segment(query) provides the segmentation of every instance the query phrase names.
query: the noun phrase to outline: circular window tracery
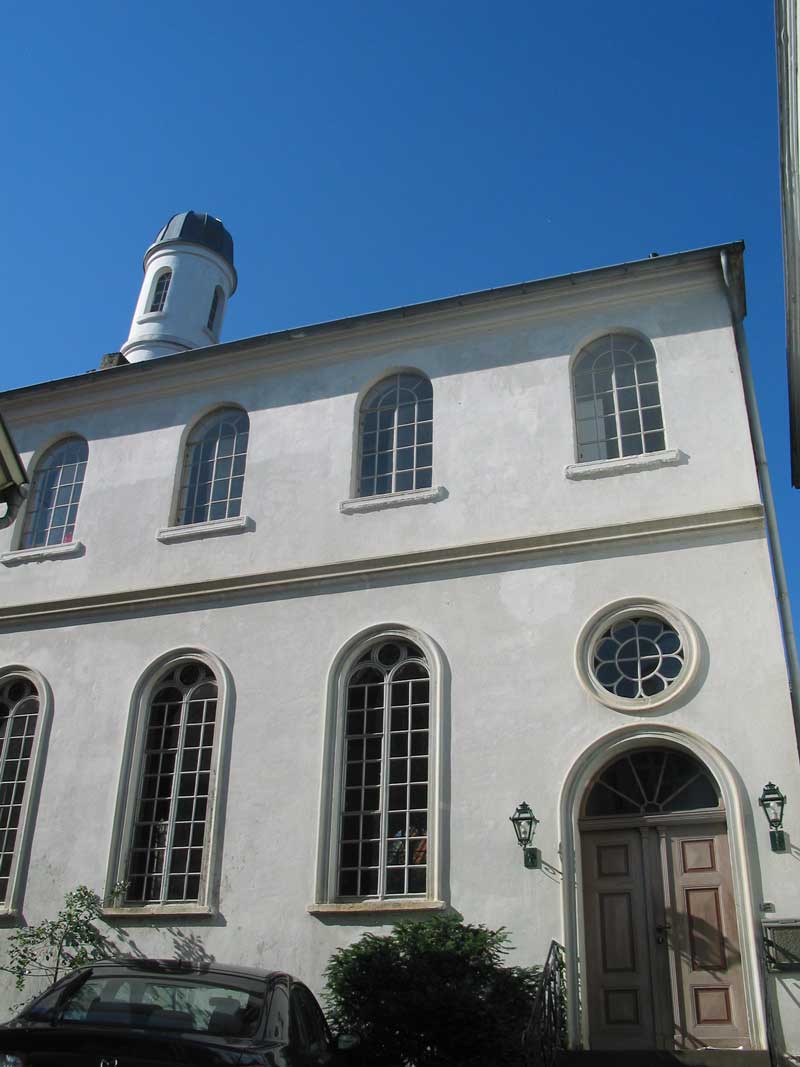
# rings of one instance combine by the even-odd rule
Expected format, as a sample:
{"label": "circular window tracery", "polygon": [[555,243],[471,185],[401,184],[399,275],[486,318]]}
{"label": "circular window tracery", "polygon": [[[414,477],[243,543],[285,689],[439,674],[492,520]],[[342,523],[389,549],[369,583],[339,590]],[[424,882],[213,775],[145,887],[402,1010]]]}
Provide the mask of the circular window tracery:
{"label": "circular window tracery", "polygon": [[698,665],[698,640],[694,625],[682,612],[650,599],[628,599],[595,614],[583,627],[576,646],[576,667],[580,681],[593,697],[612,708],[639,714],[673,700],[694,678]]}
{"label": "circular window tracery", "polygon": [[593,671],[598,682],[609,692],[619,697],[634,699],[653,696],[663,692],[675,682],[684,666],[685,654],[681,637],[677,630],[666,621],[655,616],[628,617],[615,623],[598,638],[593,651]]}

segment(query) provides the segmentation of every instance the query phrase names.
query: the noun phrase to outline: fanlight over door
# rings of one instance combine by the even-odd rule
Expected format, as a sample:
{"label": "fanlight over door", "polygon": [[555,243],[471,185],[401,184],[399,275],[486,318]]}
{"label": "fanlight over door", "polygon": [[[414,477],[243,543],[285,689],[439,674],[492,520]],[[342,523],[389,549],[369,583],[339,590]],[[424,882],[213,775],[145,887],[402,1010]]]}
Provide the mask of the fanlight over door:
{"label": "fanlight over door", "polygon": [[683,1049],[750,1047],[725,817],[716,783],[703,765],[686,752],[666,748],[634,751],[616,760],[599,774],[587,792],[581,826],[588,1010],[591,1048],[597,1049]]}

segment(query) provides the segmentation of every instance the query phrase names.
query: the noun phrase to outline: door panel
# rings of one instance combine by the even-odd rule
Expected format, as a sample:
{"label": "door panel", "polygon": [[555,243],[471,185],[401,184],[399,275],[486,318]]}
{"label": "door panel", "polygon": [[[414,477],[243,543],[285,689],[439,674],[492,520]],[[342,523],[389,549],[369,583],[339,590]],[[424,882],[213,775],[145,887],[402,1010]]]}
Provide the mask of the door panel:
{"label": "door panel", "polygon": [[672,899],[667,903],[672,915],[672,928],[669,947],[679,1002],[676,1006],[676,1047],[690,1049],[710,1046],[750,1048],[727,834],[724,824],[711,823],[662,829],[667,841],[666,856],[671,867],[669,878]]}
{"label": "door panel", "polygon": [[639,829],[582,833],[582,846],[589,1017],[592,1049],[655,1048],[655,1038],[650,957],[647,934],[647,913],[642,838]]}

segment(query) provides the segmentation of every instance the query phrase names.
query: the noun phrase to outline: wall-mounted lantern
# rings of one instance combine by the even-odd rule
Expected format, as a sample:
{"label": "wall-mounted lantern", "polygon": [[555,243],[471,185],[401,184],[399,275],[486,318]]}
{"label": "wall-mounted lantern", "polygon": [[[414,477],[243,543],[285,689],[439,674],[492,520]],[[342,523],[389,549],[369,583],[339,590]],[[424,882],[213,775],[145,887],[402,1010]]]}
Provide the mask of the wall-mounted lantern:
{"label": "wall-mounted lantern", "polygon": [[514,814],[510,817],[518,843],[523,848],[524,864],[527,869],[541,869],[541,851],[537,848],[530,845],[539,821],[535,816],[527,803],[523,802],[516,809]]}
{"label": "wall-mounted lantern", "polygon": [[770,828],[770,839],[771,847],[774,852],[787,852],[785,832],[782,828],[784,810],[787,798],[773,782],[768,782],[765,786],[759,799],[759,804],[763,809]]}

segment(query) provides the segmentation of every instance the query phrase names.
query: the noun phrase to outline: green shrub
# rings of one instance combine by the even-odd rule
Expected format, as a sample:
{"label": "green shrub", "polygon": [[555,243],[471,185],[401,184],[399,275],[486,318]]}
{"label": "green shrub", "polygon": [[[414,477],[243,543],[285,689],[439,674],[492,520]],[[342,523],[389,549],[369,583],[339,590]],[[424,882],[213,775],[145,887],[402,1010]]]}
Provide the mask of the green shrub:
{"label": "green shrub", "polygon": [[398,923],[387,937],[366,933],[355,943],[334,953],[326,970],[326,1004],[333,1029],[341,1033],[356,1033],[362,1038],[363,1063],[383,1067],[509,1067],[521,1063],[521,1037],[538,983],[539,969],[502,966],[509,948],[507,931],[465,924],[447,916],[424,921]]}

